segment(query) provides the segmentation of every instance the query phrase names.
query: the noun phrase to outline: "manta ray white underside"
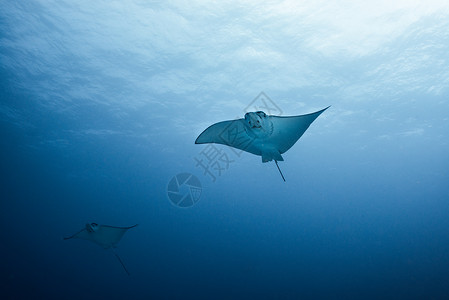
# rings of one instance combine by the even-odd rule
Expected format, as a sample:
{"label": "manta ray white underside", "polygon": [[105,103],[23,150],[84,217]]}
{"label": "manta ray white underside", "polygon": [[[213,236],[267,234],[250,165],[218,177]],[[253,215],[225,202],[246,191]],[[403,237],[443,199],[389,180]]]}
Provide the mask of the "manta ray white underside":
{"label": "manta ray white underside", "polygon": [[[245,119],[240,119],[225,121],[213,124],[201,133],[196,140],[194,144],[214,143],[227,145],[262,157],[262,162],[267,162],[274,160],[279,168],[276,161],[284,161],[282,154],[290,149],[304,133],[315,119],[329,107],[327,107],[319,111],[313,113],[295,116],[284,117],[267,115],[262,111],[245,113]],[[282,177],[285,180],[281,172]]]}

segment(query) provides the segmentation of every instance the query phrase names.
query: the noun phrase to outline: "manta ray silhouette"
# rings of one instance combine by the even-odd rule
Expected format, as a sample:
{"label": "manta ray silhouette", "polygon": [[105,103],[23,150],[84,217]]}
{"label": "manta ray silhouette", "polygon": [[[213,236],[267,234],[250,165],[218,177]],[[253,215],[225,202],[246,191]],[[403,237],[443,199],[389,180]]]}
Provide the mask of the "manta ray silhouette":
{"label": "manta ray silhouette", "polygon": [[251,112],[246,113],[244,119],[240,119],[225,121],[213,124],[201,133],[196,140],[194,144],[214,143],[227,145],[262,157],[262,162],[268,162],[274,160],[279,171],[284,181],[286,181],[279,167],[278,161],[284,161],[282,154],[289,150],[305,132],[314,120],[329,107],[328,107],[313,113],[295,116],[284,117],[267,115],[263,111]]}
{"label": "manta ray silhouette", "polygon": [[79,231],[71,236],[64,238],[64,240],[76,238],[87,240],[95,243],[99,245],[105,249],[111,249],[121,264],[128,275],[130,275],[122,260],[114,250],[117,244],[121,239],[127,230],[137,226],[138,224],[128,227],[117,227],[105,225],[99,225],[95,223],[89,223],[91,224],[86,224],[84,228]]}

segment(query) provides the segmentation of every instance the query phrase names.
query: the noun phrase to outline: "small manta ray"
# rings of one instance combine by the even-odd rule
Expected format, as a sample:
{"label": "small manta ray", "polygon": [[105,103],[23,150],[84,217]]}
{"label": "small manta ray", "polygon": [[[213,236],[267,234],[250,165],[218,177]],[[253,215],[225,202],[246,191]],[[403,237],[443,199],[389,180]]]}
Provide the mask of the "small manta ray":
{"label": "small manta ray", "polygon": [[282,154],[290,149],[304,133],[315,119],[323,112],[331,106],[329,106],[321,110],[313,113],[295,116],[284,117],[267,115],[263,111],[251,112],[246,113],[244,119],[239,119],[221,122],[213,124],[201,133],[196,140],[194,144],[214,143],[227,145],[256,155],[262,156],[262,162],[268,162],[274,160],[283,180],[285,180],[277,162],[284,161]]}
{"label": "small manta ray", "polygon": [[87,224],[83,229],[73,235],[69,237],[64,238],[64,240],[75,238],[83,239],[91,241],[99,245],[105,249],[111,249],[121,264],[128,275],[130,275],[124,264],[121,259],[118,255],[114,250],[115,247],[127,230],[137,226],[138,224],[128,227],[116,227],[105,225],[99,225],[95,223]]}

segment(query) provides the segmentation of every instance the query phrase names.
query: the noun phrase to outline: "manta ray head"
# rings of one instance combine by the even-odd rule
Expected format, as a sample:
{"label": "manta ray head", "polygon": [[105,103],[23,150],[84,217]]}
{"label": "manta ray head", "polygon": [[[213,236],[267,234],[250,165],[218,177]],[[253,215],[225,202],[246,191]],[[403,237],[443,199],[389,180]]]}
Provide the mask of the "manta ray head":
{"label": "manta ray head", "polygon": [[97,231],[98,227],[99,227],[97,223],[92,223],[90,224],[86,224],[86,230],[89,232],[93,232]]}
{"label": "manta ray head", "polygon": [[264,138],[270,136],[273,131],[273,125],[269,117],[262,111],[255,112],[249,112],[245,114],[245,120],[247,127],[247,133],[251,136],[258,138]]}
{"label": "manta ray head", "polygon": [[256,112],[249,112],[245,114],[245,120],[249,127],[252,128],[260,128],[263,126],[264,122],[264,121],[267,117],[267,115],[262,111],[258,111]]}

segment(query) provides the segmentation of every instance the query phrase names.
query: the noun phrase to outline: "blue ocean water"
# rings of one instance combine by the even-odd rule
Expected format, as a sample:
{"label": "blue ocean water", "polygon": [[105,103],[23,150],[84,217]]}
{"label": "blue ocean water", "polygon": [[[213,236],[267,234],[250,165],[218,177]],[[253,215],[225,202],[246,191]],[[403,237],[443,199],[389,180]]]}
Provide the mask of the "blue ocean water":
{"label": "blue ocean water", "polygon": [[[0,251],[2,255],[1,299],[449,299],[449,22],[449,5],[444,1],[367,1],[360,3],[317,1],[271,1],[266,3],[229,1],[14,1],[0,1],[0,108],[1,154]],[[331,105],[279,162],[287,181],[283,182],[274,163],[262,163],[260,157],[215,144],[217,158],[206,171],[198,163],[208,146],[193,144],[198,135],[212,123],[244,117],[245,112],[259,110],[282,116],[307,114]],[[128,277],[112,251],[82,239],[62,240],[93,222],[116,226],[140,225],[127,231],[115,250],[131,273]],[[194,175],[202,185],[181,186],[180,195],[191,192],[192,205],[175,205],[169,195],[170,181],[179,174]]]}

